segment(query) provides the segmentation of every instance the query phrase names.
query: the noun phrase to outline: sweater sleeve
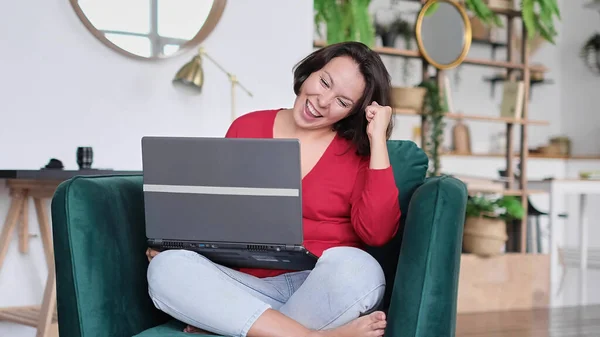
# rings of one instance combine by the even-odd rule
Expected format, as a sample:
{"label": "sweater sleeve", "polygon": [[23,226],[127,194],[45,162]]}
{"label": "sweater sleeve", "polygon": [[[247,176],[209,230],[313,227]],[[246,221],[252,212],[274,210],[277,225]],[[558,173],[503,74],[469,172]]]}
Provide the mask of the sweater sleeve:
{"label": "sweater sleeve", "polygon": [[399,192],[394,179],[393,171],[391,167],[384,169],[373,169],[369,168],[369,161],[365,160],[361,164],[354,187],[351,202],[351,222],[355,231],[364,243],[371,246],[382,246],[392,239],[398,231],[401,212],[398,198]]}

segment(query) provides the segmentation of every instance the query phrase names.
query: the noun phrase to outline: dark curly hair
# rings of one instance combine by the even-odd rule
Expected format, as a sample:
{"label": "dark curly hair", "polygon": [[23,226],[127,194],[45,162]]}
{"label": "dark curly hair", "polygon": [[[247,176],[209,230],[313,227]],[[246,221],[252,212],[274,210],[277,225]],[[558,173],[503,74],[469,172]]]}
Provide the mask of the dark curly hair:
{"label": "dark curly hair", "polygon": [[[355,144],[357,155],[370,156],[370,144],[366,129],[368,124],[365,115],[365,109],[374,101],[383,106],[391,106],[391,78],[379,55],[364,44],[359,42],[343,42],[330,45],[315,51],[299,62],[294,68],[294,91],[296,95],[300,94],[300,89],[305,80],[314,72],[322,68],[335,57],[349,56],[357,63],[365,81],[365,89],[362,96],[347,117],[335,123],[332,128],[343,138],[350,140]],[[387,132],[388,140],[392,129],[391,120]]]}

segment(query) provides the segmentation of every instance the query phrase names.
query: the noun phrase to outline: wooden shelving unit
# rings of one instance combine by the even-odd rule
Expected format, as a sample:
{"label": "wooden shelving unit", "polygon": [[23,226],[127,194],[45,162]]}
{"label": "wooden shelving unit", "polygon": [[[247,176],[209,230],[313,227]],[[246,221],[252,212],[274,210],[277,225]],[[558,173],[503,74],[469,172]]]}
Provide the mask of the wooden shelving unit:
{"label": "wooden shelving unit", "polygon": [[[539,126],[549,125],[549,121],[533,120],[520,119],[501,117],[497,117],[477,115],[464,114],[458,113],[446,113],[445,117],[449,119],[459,119],[476,121],[489,122],[494,122],[516,124],[541,125]],[[394,114],[398,115],[413,116],[423,116],[423,114],[415,110],[399,109],[394,110]]]}
{"label": "wooden shelving unit", "polygon": [[[517,10],[491,8],[496,14],[505,16],[506,20],[505,24],[507,36],[506,41],[503,45],[506,53],[506,60],[497,60],[474,58],[467,57],[462,64],[476,66],[505,69],[507,78],[516,78],[524,82],[524,106],[522,112],[522,118],[518,119],[453,113],[448,113],[444,116],[449,119],[460,119],[484,122],[501,123],[506,124],[507,145],[505,153],[507,182],[505,187],[507,195],[523,196],[522,203],[525,210],[524,220],[527,216],[528,200],[526,196],[541,191],[529,191],[527,187],[527,162],[530,156],[527,146],[528,136],[528,126],[540,126],[549,125],[547,121],[528,120],[528,106],[531,84],[531,72],[547,72],[548,68],[538,64],[534,65],[530,64],[527,41],[525,38],[521,44],[520,60],[513,59],[516,46],[511,38],[515,29],[516,24],[515,19],[520,18],[521,12]],[[407,50],[388,47],[376,47],[372,49],[382,55],[422,59],[423,65],[422,73],[424,77],[429,75],[428,70],[429,66],[418,50]],[[526,253],[527,228],[525,219],[521,226],[521,232],[520,253]],[[395,115],[420,116],[423,123],[426,119],[419,111],[407,110],[396,110]],[[517,158],[521,164],[521,174],[516,182],[513,174]],[[514,148],[514,132],[519,132],[521,136],[517,152]],[[520,19],[519,24],[522,36],[527,36],[526,28]],[[319,48],[327,44],[322,41],[314,41],[314,47]],[[425,3],[425,0],[404,0],[407,1]],[[442,71],[438,70],[435,75],[439,78]]]}

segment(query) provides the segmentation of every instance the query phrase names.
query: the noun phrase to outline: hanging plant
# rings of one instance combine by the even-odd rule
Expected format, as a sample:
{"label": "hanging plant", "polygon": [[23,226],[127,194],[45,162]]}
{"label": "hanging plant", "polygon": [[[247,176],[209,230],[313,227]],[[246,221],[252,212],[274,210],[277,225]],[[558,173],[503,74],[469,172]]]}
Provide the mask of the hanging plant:
{"label": "hanging plant", "polygon": [[441,99],[439,85],[433,80],[428,80],[417,85],[420,87],[426,88],[427,92],[424,99],[423,113],[426,117],[426,122],[429,127],[428,134],[426,138],[425,150],[428,154],[430,158],[429,175],[432,176],[436,176],[440,174],[440,168],[441,168],[439,156],[442,148],[444,137],[444,130],[445,126],[444,117],[447,108]]}
{"label": "hanging plant", "polygon": [[326,28],[326,35],[325,39],[327,44],[332,44],[347,41],[356,41],[361,42],[370,47],[374,47],[375,31],[369,9],[370,0],[314,0],[314,5],[315,14],[314,21],[316,26],[324,22]]}

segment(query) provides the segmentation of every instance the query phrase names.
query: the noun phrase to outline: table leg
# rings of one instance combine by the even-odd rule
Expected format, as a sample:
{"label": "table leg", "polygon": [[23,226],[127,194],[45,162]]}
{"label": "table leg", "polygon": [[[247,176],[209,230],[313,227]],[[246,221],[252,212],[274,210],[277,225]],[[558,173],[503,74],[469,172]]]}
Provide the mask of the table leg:
{"label": "table leg", "polygon": [[550,273],[551,279],[550,308],[555,307],[560,305],[558,297],[562,287],[561,273],[564,269],[560,267],[558,244],[559,237],[562,237],[562,226],[559,225],[559,202],[563,196],[554,183],[551,183],[549,196],[550,200],[549,218],[550,238],[550,247],[549,247],[551,262],[551,268]]}
{"label": "table leg", "polygon": [[50,226],[48,221],[49,217],[46,207],[42,199],[35,197],[34,200],[35,207],[40,230],[41,237],[45,255],[48,268],[51,268],[54,264],[54,254],[53,249],[52,236]]}
{"label": "table leg", "polygon": [[29,237],[30,239],[29,230],[29,223],[28,219],[29,211],[29,202],[28,197],[24,191],[22,206],[19,223],[20,223],[19,230],[19,249],[22,254],[27,254],[29,250]]}
{"label": "table leg", "polygon": [[21,194],[17,193],[12,193],[11,198],[11,202],[10,206],[2,231],[0,235],[0,271],[7,252],[11,237],[19,216],[25,200]]}
{"label": "table leg", "polygon": [[44,292],[43,299],[38,320],[36,337],[49,337],[51,328],[53,321],[56,321],[56,289],[56,279],[54,262],[48,266],[49,272]]}
{"label": "table leg", "polygon": [[580,217],[579,226],[579,246],[580,250],[579,255],[579,279],[578,300],[578,304],[581,306],[586,304],[587,290],[587,276],[588,254],[588,242],[587,238],[588,234],[588,224],[586,210],[586,205],[587,199],[585,193],[580,195],[579,213]]}
{"label": "table leg", "polygon": [[7,251],[11,235],[20,219],[19,234],[19,247],[22,253],[28,251],[29,230],[28,225],[28,197],[33,197],[48,269],[48,274],[41,306],[14,307],[0,308],[0,321],[8,321],[33,327],[37,329],[36,337],[50,337],[53,333],[53,323],[57,322],[56,305],[56,280],[52,236],[47,209],[44,200],[52,197],[53,191],[48,188],[48,184],[31,182],[24,182],[27,186],[11,186],[11,204],[0,239],[0,268]]}

